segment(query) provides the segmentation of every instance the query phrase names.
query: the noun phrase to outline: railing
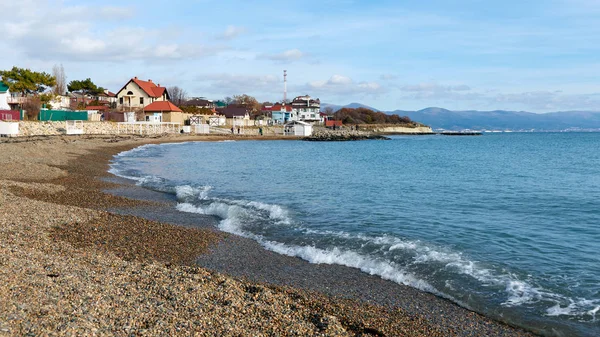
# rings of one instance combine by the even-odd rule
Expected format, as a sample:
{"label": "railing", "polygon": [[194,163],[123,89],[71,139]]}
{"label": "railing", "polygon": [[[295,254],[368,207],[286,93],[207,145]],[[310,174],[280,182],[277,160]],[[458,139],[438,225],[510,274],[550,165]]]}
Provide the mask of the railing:
{"label": "railing", "polygon": [[25,102],[29,98],[27,97],[8,97],[7,99],[7,103],[12,104],[21,104]]}
{"label": "railing", "polygon": [[133,133],[146,134],[178,133],[181,129],[181,123],[171,122],[121,122],[117,123],[118,129],[118,133],[122,133],[131,134]]}

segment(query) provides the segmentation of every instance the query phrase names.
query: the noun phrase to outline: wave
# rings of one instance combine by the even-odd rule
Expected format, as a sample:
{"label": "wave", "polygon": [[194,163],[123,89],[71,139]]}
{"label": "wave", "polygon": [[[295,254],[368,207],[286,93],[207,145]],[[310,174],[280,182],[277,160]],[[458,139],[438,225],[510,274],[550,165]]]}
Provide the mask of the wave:
{"label": "wave", "polygon": [[[457,299],[471,291],[460,280],[476,283],[477,287],[491,287],[491,294],[503,293],[502,298],[498,303],[504,307],[530,307],[534,304],[543,306],[545,316],[566,316],[594,322],[600,309],[600,300],[576,299],[547,290],[529,275],[520,274],[476,260],[460,252],[426,242],[385,234],[372,235],[310,228],[297,222],[289,210],[281,205],[248,200],[213,197],[214,188],[208,185],[176,184],[156,176],[146,175],[127,169],[125,165],[117,160],[111,166],[110,173],[136,181],[139,186],[175,195],[178,201],[176,208],[182,212],[210,215],[220,218],[218,229],[258,241],[264,248],[280,254],[298,257],[315,264],[336,264],[359,269],[363,272],[438,295],[468,307]],[[157,145],[145,145],[117,155],[118,159],[151,156],[158,150]],[[293,236],[311,239],[293,241]],[[444,275],[443,279],[435,279],[437,273]],[[461,275],[467,278],[458,279]]]}

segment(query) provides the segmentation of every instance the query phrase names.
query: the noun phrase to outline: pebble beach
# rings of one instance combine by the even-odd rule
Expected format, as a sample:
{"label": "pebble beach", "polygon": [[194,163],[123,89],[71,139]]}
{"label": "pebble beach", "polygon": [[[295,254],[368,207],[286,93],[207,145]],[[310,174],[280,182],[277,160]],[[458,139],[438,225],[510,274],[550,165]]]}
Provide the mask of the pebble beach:
{"label": "pebble beach", "polygon": [[[167,206],[157,201],[136,199],[104,192],[122,187],[109,179],[108,163],[115,154],[148,143],[222,140],[226,137],[170,135],[158,137],[116,136],[55,136],[0,139],[0,336],[313,336],[535,336],[535,334],[487,318],[432,295],[339,266],[311,265],[301,260],[264,251],[253,242],[224,233],[207,224],[196,226],[169,223],[135,210],[160,209]],[[114,209],[130,209],[132,212],[113,212]]]}

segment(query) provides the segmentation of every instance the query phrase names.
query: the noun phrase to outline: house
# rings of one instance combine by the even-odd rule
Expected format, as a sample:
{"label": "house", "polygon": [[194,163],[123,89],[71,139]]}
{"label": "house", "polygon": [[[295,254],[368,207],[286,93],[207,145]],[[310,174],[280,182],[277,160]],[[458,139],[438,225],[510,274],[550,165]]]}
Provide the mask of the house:
{"label": "house", "polygon": [[206,99],[200,98],[193,98],[189,100],[188,100],[184,103],[182,103],[182,105],[189,106],[193,106],[199,109],[208,109],[213,111],[214,113],[216,107],[214,103],[211,101]]}
{"label": "house", "polygon": [[65,95],[56,95],[54,96],[53,96],[49,103],[52,108],[52,109],[61,110],[67,109],[71,108],[71,99],[69,96]]}
{"label": "house", "polygon": [[169,100],[169,94],[165,87],[161,87],[160,84],[156,84],[151,80],[146,81],[140,80],[136,77],[134,77],[127,82],[116,94],[117,108],[122,111],[127,110],[129,111],[134,110],[144,110],[144,108],[156,102],[164,102]]}
{"label": "house", "polygon": [[110,105],[117,102],[117,95],[114,93],[108,90],[104,90],[103,93],[97,94],[94,98],[102,105],[106,105],[104,104]]}
{"label": "house", "polygon": [[8,105],[10,94],[8,86],[2,82],[0,82],[0,110],[10,110],[11,107]]}
{"label": "house", "polygon": [[[53,108],[69,108],[73,110],[86,108],[88,105],[101,106],[106,106],[110,108],[116,107],[117,98],[115,94],[105,89],[103,92],[97,94],[91,95],[85,95],[81,93],[77,92],[69,93],[69,96],[55,96],[55,100],[57,100],[57,102],[52,101],[51,103]],[[70,100],[70,104],[66,104],[63,100]]]}
{"label": "house", "polygon": [[293,112],[292,106],[288,105],[283,105],[278,103],[270,107],[263,108],[263,112],[269,112],[272,120],[274,124],[284,124],[293,121],[298,120],[298,115]]}
{"label": "house", "polygon": [[227,125],[236,126],[249,126],[254,125],[250,119],[250,108],[240,107],[228,106],[228,107],[216,109],[218,113],[225,116]]}
{"label": "house", "polygon": [[284,125],[284,134],[287,135],[294,136],[307,137],[312,135],[312,131],[313,126],[310,124],[305,122],[299,121],[294,121]]}
{"label": "house", "polygon": [[189,118],[188,114],[184,114],[182,110],[169,101],[156,101],[143,108],[144,116],[144,120],[148,122],[160,123],[163,122],[179,123],[183,124],[185,119]]}
{"label": "house", "polygon": [[295,97],[291,104],[293,113],[299,117],[295,120],[298,120],[310,123],[323,123],[323,119],[320,114],[320,99],[313,99],[308,95]]}

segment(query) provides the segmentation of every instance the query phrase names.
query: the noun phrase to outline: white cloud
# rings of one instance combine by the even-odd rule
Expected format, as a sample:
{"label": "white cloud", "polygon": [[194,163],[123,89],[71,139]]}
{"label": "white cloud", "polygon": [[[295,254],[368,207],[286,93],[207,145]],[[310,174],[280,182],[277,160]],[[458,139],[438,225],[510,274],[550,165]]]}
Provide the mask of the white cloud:
{"label": "white cloud", "polygon": [[381,80],[389,81],[390,80],[394,80],[398,78],[398,76],[393,74],[382,74],[380,77]]}
{"label": "white cloud", "polygon": [[283,86],[279,77],[272,75],[247,75],[239,74],[218,73],[214,74],[207,74],[198,76],[197,81],[206,83],[206,89],[213,93],[226,93],[227,95],[242,94],[244,93],[249,94],[259,93],[264,95],[266,93],[274,93],[283,92]]}
{"label": "white cloud", "polygon": [[407,99],[422,100],[476,100],[482,98],[482,95],[476,92],[473,92],[469,86],[464,84],[450,85],[443,85],[435,83],[420,83],[418,84],[401,86],[399,90],[404,93],[403,97]]}
{"label": "white cloud", "polygon": [[233,39],[239,36],[247,31],[245,27],[244,27],[229,25],[225,30],[220,36],[220,37],[225,39],[228,40]]}
{"label": "white cloud", "polygon": [[120,20],[131,17],[133,9],[128,7],[104,6],[70,6],[63,2],[43,2],[24,0],[19,2],[9,3],[3,8],[12,14],[0,22],[0,31],[4,32],[5,43],[12,49],[22,54],[31,60],[53,60],[57,62],[78,61],[121,61],[125,60],[153,62],[168,59],[192,59],[217,53],[225,48],[217,46],[204,46],[196,44],[183,44],[176,41],[164,44],[156,37],[164,34],[159,27],[147,29],[112,25],[110,30],[106,24],[106,20]]}
{"label": "white cloud", "polygon": [[298,49],[291,49],[277,54],[265,54],[259,55],[259,57],[257,58],[263,59],[267,59],[275,61],[285,62],[289,62],[298,60],[303,58],[307,56],[307,55]]}
{"label": "white cloud", "polygon": [[447,85],[443,85],[435,83],[423,83],[412,85],[405,85],[399,88],[401,98],[407,100],[427,101],[429,104],[434,103],[454,103],[458,101],[469,101],[471,105],[482,107],[487,107],[493,109],[514,109],[543,112],[563,110],[597,110],[600,105],[600,93],[574,94],[569,94],[559,90],[528,91],[511,93],[506,93],[490,90],[480,92],[473,90],[467,84]]}
{"label": "white cloud", "polygon": [[597,111],[600,104],[600,93],[582,94],[567,94],[561,91],[535,91],[529,92],[503,94],[498,94],[490,98],[490,104],[507,103],[516,104],[520,104],[528,108],[542,111],[546,111],[587,109]]}
{"label": "white cloud", "polygon": [[318,80],[309,82],[305,87],[304,90],[314,92],[314,95],[329,95],[337,97],[347,95],[361,96],[368,95],[377,95],[385,91],[383,87],[377,82],[355,82],[349,77],[342,75],[335,74],[327,80]]}

